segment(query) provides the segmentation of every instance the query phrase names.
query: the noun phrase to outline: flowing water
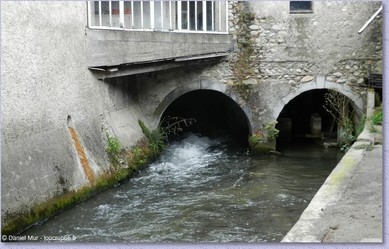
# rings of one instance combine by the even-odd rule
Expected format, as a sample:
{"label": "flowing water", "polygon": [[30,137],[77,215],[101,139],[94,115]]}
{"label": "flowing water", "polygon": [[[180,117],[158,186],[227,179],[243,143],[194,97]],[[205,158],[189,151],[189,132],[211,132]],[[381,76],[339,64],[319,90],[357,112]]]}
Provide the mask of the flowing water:
{"label": "flowing water", "polygon": [[337,151],[310,144],[289,147],[281,150],[282,156],[249,156],[247,149],[235,148],[222,139],[211,140],[205,137],[190,135],[181,141],[172,143],[160,158],[129,181],[113,189],[107,191],[58,215],[45,223],[35,226],[24,232],[25,235],[36,235],[41,241],[52,236],[71,236],[77,242],[121,242],[125,241],[138,242],[255,242],[280,241],[291,228],[341,157]]}

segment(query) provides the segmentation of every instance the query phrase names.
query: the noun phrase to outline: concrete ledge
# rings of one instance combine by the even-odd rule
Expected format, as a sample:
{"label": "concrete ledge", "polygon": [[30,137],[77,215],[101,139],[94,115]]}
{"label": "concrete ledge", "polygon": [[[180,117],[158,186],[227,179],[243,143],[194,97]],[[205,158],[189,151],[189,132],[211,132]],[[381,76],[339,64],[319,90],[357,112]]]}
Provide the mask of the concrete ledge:
{"label": "concrete ledge", "polygon": [[317,225],[325,212],[326,208],[335,205],[340,199],[344,191],[354,174],[357,167],[364,157],[367,150],[374,145],[374,135],[366,127],[365,129],[358,138],[358,139],[344,156],[329,176],[302,214],[299,219],[292,228],[282,240],[281,242],[321,242],[326,235],[328,227],[321,225]]}
{"label": "concrete ledge", "polygon": [[193,33],[160,32],[148,31],[131,31],[86,29],[87,66],[92,67],[113,66],[125,64],[169,60],[181,57],[195,56],[207,54],[227,52],[233,50],[232,36],[225,34]]}
{"label": "concrete ledge", "polygon": [[366,142],[374,143],[374,135],[373,133],[369,131],[369,124],[367,123],[366,122],[365,127],[368,127],[363,130],[363,131],[358,137],[357,142],[365,141]]}

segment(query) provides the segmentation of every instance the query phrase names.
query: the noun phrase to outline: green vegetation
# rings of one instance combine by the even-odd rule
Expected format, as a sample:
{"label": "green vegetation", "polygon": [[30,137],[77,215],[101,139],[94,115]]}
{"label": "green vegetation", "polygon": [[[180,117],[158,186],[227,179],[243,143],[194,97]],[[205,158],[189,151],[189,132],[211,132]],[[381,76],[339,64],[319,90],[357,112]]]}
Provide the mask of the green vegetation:
{"label": "green vegetation", "polygon": [[95,181],[77,190],[72,190],[37,204],[30,208],[24,208],[29,211],[10,215],[9,213],[2,214],[7,222],[2,224],[2,235],[16,234],[27,227],[35,223],[49,218],[105,190],[113,187],[118,183],[123,182],[144,167],[152,160],[166,147],[168,133],[176,134],[182,131],[182,126],[188,126],[195,122],[195,119],[173,118],[168,118],[163,129],[160,125],[156,130],[151,131],[145,126],[143,122],[139,121],[139,125],[145,135],[146,139],[142,139],[134,146],[130,149],[124,149],[119,140],[107,134],[107,142],[106,151],[110,159],[111,165],[110,169],[97,177]]}
{"label": "green vegetation", "polygon": [[278,122],[276,121],[272,121],[264,126],[264,129],[267,133],[267,137],[269,141],[276,141],[277,136],[278,138],[279,130],[275,128],[275,127]]}
{"label": "green vegetation", "polygon": [[149,148],[153,156],[155,157],[161,153],[166,147],[167,141],[167,134],[164,129],[163,129],[159,126],[155,129],[151,131],[145,125],[141,120],[138,120],[139,125],[141,128],[143,133],[146,137],[148,141],[149,145]]}
{"label": "green vegetation", "polygon": [[107,138],[108,144],[106,148],[107,153],[112,156],[117,156],[121,151],[122,147],[120,141],[115,137],[111,137],[107,132]]}
{"label": "green vegetation", "polygon": [[375,113],[371,118],[371,124],[374,125],[382,125],[383,116],[382,109],[380,110],[375,112]]}
{"label": "green vegetation", "polygon": [[380,125],[382,125],[383,117],[382,106],[379,107],[378,107],[374,110],[374,114],[370,117],[369,122],[370,120],[370,131],[375,132],[377,132],[377,130],[375,126]]}
{"label": "green vegetation", "polygon": [[363,131],[365,126],[366,116],[367,115],[363,114],[359,121],[359,122],[355,127],[355,137],[358,137]]}
{"label": "green vegetation", "polygon": [[111,164],[118,164],[119,162],[119,155],[122,150],[122,147],[120,142],[118,139],[118,138],[110,136],[107,132],[106,137],[107,135],[107,142],[106,151],[108,154]]}
{"label": "green vegetation", "polygon": [[275,128],[277,121],[272,121],[262,127],[262,130],[265,132],[258,131],[251,136],[250,136],[248,140],[249,142],[249,146],[252,152],[259,154],[265,154],[271,151],[275,151],[276,143],[276,139],[278,135],[279,131],[279,130]]}
{"label": "green vegetation", "polygon": [[265,142],[265,138],[264,137],[260,131],[257,131],[256,133],[249,137],[249,144],[254,146],[260,143]]}
{"label": "green vegetation", "polygon": [[[114,187],[116,184],[126,180],[143,167],[149,163],[153,156],[148,146],[144,141],[140,141],[129,151],[123,149],[118,139],[108,136],[107,134],[108,142],[106,149],[111,161],[111,169],[97,177],[96,181],[77,190],[68,191],[60,195],[37,204],[30,208],[25,209],[29,211],[15,214],[3,214],[7,223],[2,223],[2,235],[6,235],[18,233],[27,227],[37,222],[50,218],[63,211],[107,189]],[[119,161],[127,162],[127,166],[121,166]]]}
{"label": "green vegetation", "polygon": [[35,223],[39,221],[53,216],[63,210],[69,207],[78,201],[87,199],[90,195],[90,188],[85,187],[77,191],[71,191],[59,197],[54,198],[36,205],[26,212],[11,216],[6,213],[5,215],[7,222],[6,224],[2,224],[2,235],[6,235],[13,234],[20,231],[26,227]]}
{"label": "green vegetation", "polygon": [[341,126],[339,130],[340,132],[339,137],[341,142],[340,146],[340,150],[342,151],[346,151],[349,150],[349,149],[356,140],[357,138],[358,137],[353,134],[354,127],[353,122],[348,118],[347,118],[342,121]]}
{"label": "green vegetation", "polygon": [[234,86],[239,94],[240,93],[244,98],[249,94],[251,89],[249,85],[243,83],[244,80],[249,78],[255,76],[252,58],[255,52],[255,47],[253,39],[252,41],[251,31],[249,27],[252,23],[255,18],[255,16],[244,3],[241,3],[237,6],[238,10],[238,25],[239,29],[237,31],[237,55],[236,59],[233,64],[233,72],[236,79],[236,83]]}
{"label": "green vegetation", "polygon": [[[338,140],[339,146],[341,151],[347,151],[356,140],[358,135],[362,132],[363,128],[363,120],[360,120],[356,128],[351,118],[353,116],[353,112],[349,110],[351,109],[349,101],[350,101],[347,97],[340,93],[331,89],[329,92],[324,95],[325,99],[325,104],[323,106],[328,113],[331,114],[337,123],[338,129]],[[364,117],[360,118],[364,120]]]}
{"label": "green vegetation", "polygon": [[147,144],[144,143],[142,146],[139,146],[133,147],[131,151],[127,152],[127,158],[129,169],[130,171],[135,172],[142,168],[144,166],[151,160],[154,155],[150,150]]}
{"label": "green vegetation", "polygon": [[128,177],[128,172],[121,171],[117,172],[110,172],[100,176],[93,185],[87,185],[77,190],[69,191],[61,195],[35,205],[26,212],[11,215],[7,213],[3,215],[8,222],[2,224],[2,229],[1,231],[2,235],[8,235],[17,233],[29,226],[35,223],[52,217],[77,204],[88,199],[96,194],[114,186],[118,182]]}
{"label": "green vegetation", "polygon": [[265,154],[275,149],[275,143],[271,142],[268,142],[266,138],[263,134],[262,132],[258,131],[256,133],[249,137],[249,146],[252,152],[256,154]]}
{"label": "green vegetation", "polygon": [[197,121],[192,118],[170,117],[165,117],[157,128],[151,131],[141,120],[138,120],[139,125],[141,128],[143,133],[148,141],[148,146],[151,152],[154,157],[158,156],[167,146],[168,138],[169,135],[177,135],[183,131],[183,127],[189,127]]}
{"label": "green vegetation", "polygon": [[[363,130],[366,122],[366,116],[362,115],[357,124],[353,123],[351,117],[353,117],[353,112],[349,111],[351,108],[349,104],[349,99],[340,93],[332,90],[325,94],[325,103],[324,108],[333,116],[336,121],[338,125],[338,138],[340,150],[347,151],[356,140]],[[382,125],[382,105],[374,110],[374,115],[369,118],[370,130],[374,132],[376,131],[376,125]]]}

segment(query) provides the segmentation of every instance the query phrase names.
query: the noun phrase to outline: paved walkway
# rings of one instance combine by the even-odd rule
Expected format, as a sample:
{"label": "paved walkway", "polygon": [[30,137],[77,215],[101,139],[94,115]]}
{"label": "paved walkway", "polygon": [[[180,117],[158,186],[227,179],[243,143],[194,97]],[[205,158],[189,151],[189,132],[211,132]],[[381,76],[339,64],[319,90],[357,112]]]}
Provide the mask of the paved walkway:
{"label": "paved walkway", "polygon": [[382,184],[383,180],[382,161],[382,145],[375,145],[373,144],[382,138],[377,138],[377,135],[365,130],[359,137],[357,141],[342,159],[315,196],[298,221],[284,238],[281,242],[383,242],[383,236],[382,229],[383,225],[382,206],[383,197]]}

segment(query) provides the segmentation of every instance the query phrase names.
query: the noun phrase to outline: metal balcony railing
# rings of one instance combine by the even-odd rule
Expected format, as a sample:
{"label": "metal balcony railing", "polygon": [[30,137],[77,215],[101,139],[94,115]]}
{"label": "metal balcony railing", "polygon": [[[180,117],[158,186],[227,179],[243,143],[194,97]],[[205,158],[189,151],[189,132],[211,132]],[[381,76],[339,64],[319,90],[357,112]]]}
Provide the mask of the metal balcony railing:
{"label": "metal balcony railing", "polygon": [[195,32],[228,33],[228,1],[88,1],[88,27],[98,29],[112,29],[127,30],[150,31],[190,32]]}

